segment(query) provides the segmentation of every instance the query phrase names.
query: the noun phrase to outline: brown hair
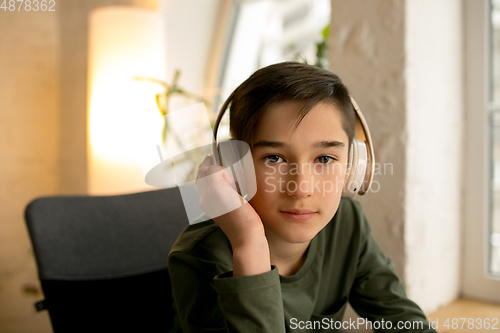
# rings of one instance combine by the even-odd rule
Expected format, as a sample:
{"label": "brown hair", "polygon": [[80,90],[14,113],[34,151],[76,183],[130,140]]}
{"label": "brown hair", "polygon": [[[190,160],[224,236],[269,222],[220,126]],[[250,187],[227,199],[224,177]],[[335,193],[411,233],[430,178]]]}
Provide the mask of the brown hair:
{"label": "brown hair", "polygon": [[278,103],[291,100],[306,102],[301,110],[294,128],[295,130],[302,120],[315,105],[320,102],[330,103],[340,111],[342,120],[342,126],[349,139],[349,150],[355,135],[355,112],[347,89],[338,76],[326,70],[313,66],[296,62],[285,62],[271,65],[258,70],[239,86],[235,90],[221,108],[226,109],[230,102],[230,131],[232,138],[246,142],[252,147],[251,136],[257,128],[260,119],[269,107]]}

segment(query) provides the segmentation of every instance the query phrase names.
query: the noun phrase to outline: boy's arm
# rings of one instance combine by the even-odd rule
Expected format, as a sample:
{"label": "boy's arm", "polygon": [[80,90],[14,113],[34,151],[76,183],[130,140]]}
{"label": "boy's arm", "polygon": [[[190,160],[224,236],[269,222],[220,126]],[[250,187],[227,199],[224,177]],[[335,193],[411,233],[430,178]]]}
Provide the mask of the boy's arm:
{"label": "boy's arm", "polygon": [[208,155],[198,168],[196,187],[200,197],[200,206],[206,213],[221,229],[231,243],[233,254],[233,266],[234,276],[247,276],[261,274],[270,271],[270,252],[263,224],[260,217],[250,204],[239,195],[230,185],[235,181],[223,166],[211,165],[211,160]]}
{"label": "boy's arm", "polygon": [[[385,332],[436,332],[434,329],[430,328],[423,312],[418,305],[407,298],[404,288],[401,282],[394,272],[394,268],[392,262],[382,251],[379,247],[371,232],[370,227],[363,213],[362,227],[364,238],[360,249],[358,261],[358,268],[355,280],[350,293],[350,303],[359,315],[372,321],[391,323],[384,326],[386,329],[378,331]],[[390,325],[392,329],[387,329]]]}
{"label": "boy's arm", "polygon": [[275,267],[266,273],[250,276],[232,277],[232,272],[223,273],[214,278],[214,262],[205,262],[182,252],[174,252],[169,257],[168,265],[173,289],[173,296],[180,326],[183,332],[266,332],[272,333],[285,332],[285,325],[281,289],[278,271]]}

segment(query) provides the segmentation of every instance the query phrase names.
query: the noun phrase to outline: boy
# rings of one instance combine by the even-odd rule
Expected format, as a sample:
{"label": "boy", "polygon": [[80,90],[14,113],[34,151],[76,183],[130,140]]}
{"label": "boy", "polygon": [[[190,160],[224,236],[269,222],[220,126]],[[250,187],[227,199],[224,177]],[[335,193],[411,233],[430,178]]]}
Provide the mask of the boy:
{"label": "boy", "polygon": [[[257,192],[251,200],[237,209],[206,222],[188,226],[175,242],[168,259],[176,312],[174,332],[334,332],[354,326],[341,321],[348,301],[362,317],[372,320],[372,326],[380,331],[407,332],[433,332],[420,308],[406,297],[402,284],[394,273],[392,263],[381,251],[370,232],[370,228],[358,202],[341,196],[346,174],[349,150],[355,134],[355,116],[348,91],[336,75],[313,66],[289,62],[272,65],[259,70],[237,88],[230,98],[230,129],[232,138],[247,142],[251,148],[257,184]],[[241,200],[240,195],[229,185],[234,181],[223,167],[212,165],[208,156],[199,167],[198,178],[208,180],[199,189],[201,206],[207,212],[220,201]]]}

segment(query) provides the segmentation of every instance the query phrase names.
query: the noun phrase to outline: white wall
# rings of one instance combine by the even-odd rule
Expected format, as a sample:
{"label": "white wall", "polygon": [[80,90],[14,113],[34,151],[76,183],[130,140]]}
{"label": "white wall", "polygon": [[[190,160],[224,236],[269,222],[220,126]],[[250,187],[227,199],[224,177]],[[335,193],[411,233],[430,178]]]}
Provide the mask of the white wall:
{"label": "white wall", "polygon": [[428,311],[432,311],[454,299],[459,294],[461,258],[460,254],[462,185],[461,176],[464,156],[463,125],[464,114],[463,110],[462,5],[461,0],[406,0],[406,105],[408,141],[406,147],[407,168],[405,214],[405,242],[406,254],[405,271],[407,292],[420,305]]}

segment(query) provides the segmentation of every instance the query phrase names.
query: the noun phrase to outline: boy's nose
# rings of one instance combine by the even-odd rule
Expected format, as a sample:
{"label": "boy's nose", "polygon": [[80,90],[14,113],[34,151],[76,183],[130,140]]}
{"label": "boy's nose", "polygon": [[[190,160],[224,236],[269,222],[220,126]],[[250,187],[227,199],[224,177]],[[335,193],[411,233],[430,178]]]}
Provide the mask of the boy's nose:
{"label": "boy's nose", "polygon": [[305,170],[299,170],[298,173],[289,179],[286,185],[286,191],[289,196],[297,198],[302,198],[307,197],[312,195],[313,187],[313,178],[311,174]]}

